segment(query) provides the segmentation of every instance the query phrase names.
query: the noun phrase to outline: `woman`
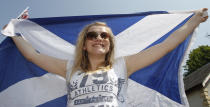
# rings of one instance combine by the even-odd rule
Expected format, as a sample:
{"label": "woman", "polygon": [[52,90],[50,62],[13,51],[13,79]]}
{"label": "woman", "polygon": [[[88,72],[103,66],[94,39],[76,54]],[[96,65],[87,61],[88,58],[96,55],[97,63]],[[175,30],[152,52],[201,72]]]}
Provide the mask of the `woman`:
{"label": "woman", "polygon": [[191,17],[189,21],[179,29],[172,33],[171,36],[161,43],[154,46],[143,51],[133,55],[120,58],[114,60],[114,42],[113,35],[111,30],[105,23],[99,22],[94,23],[87,26],[83,29],[79,36],[76,48],[76,51],[74,60],[63,60],[52,57],[42,54],[38,53],[26,42],[19,36],[11,37],[25,58],[30,61],[49,72],[57,74],[67,79],[68,97],[68,107],[73,106],[100,106],[113,106],[126,107],[126,98],[127,78],[134,72],[153,63],[172,50],[188,37],[188,35],[202,22],[206,21],[208,18],[208,16],[204,17],[202,15],[207,9],[205,8],[200,10],[195,11],[195,15]]}

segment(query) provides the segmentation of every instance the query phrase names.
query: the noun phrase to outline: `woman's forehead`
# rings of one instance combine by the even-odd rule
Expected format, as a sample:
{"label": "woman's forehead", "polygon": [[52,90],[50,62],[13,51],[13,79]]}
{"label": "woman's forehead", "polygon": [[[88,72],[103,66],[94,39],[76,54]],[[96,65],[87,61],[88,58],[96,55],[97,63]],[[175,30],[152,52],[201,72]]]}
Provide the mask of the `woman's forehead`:
{"label": "woman's forehead", "polygon": [[91,31],[100,32],[108,32],[108,28],[105,26],[91,26],[88,30],[88,32],[93,32]]}

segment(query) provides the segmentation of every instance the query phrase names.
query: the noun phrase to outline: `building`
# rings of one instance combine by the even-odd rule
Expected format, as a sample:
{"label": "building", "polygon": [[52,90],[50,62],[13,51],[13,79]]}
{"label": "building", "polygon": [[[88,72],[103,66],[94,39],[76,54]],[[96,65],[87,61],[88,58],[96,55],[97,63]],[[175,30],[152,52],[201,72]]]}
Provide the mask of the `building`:
{"label": "building", "polygon": [[210,63],[208,63],[186,77],[184,78],[185,90],[188,100],[190,107],[210,107]]}

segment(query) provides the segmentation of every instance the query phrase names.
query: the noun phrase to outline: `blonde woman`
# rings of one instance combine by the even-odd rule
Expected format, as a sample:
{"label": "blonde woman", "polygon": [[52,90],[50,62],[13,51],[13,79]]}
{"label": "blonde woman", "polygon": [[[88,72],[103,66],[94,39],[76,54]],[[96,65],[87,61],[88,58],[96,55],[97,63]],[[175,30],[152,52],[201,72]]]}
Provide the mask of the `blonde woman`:
{"label": "blonde woman", "polygon": [[81,32],[78,39],[76,48],[75,57],[74,59],[68,61],[59,59],[42,54],[35,51],[22,37],[18,36],[12,37],[13,40],[18,48],[26,59],[30,61],[49,72],[57,74],[67,79],[68,99],[67,106],[70,107],[86,106],[91,107],[96,106],[125,107],[126,105],[127,78],[133,73],[138,70],[153,63],[172,50],[188,37],[188,35],[202,22],[206,21],[209,16],[203,17],[204,11],[208,11],[205,7],[204,9],[194,11],[196,14],[179,29],[174,32],[163,42],[145,50],[136,54],[129,56],[114,59],[114,41],[113,34],[110,28],[104,23],[100,22],[96,22],[86,26]]}

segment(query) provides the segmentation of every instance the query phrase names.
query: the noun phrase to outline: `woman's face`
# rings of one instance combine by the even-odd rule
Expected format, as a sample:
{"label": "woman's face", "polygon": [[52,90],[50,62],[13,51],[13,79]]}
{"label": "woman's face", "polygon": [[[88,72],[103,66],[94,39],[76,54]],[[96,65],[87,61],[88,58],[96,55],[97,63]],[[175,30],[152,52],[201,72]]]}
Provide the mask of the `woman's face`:
{"label": "woman's face", "polygon": [[82,48],[88,52],[88,55],[106,55],[106,53],[108,53],[110,45],[110,39],[109,41],[110,35],[108,32],[108,28],[104,26],[94,26],[90,27],[86,35],[86,37],[85,46]]}

